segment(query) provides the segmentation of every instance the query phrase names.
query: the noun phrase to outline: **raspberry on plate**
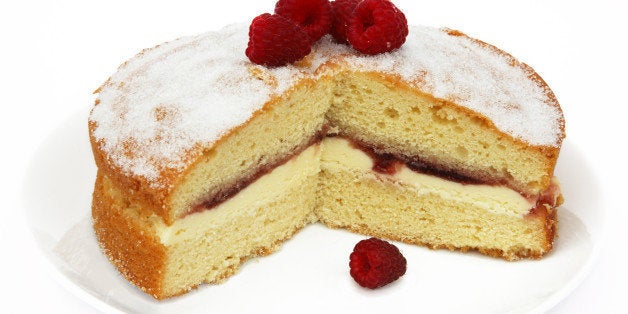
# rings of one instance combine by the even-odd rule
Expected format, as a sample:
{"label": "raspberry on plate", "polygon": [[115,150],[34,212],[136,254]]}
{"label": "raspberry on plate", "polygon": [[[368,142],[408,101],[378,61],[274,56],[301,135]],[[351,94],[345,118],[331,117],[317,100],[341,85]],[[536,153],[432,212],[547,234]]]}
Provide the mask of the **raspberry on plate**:
{"label": "raspberry on plate", "polygon": [[349,20],[353,15],[353,11],[361,0],[336,0],[331,3],[331,7],[332,11],[333,21],[330,33],[333,37],[338,43],[348,44],[347,38],[346,34]]}
{"label": "raspberry on plate", "polygon": [[406,260],[396,246],[385,241],[375,238],[369,238],[358,242],[350,256],[350,274],[359,285],[367,288],[374,289],[389,284],[405,274],[406,270]]}
{"label": "raspberry on plate", "polygon": [[284,17],[292,21],[301,27],[305,33],[307,33],[313,43],[329,32],[332,22],[331,6],[328,0],[279,0],[276,4],[275,9],[275,13]]}
{"label": "raspberry on plate", "polygon": [[367,54],[376,54],[391,51],[399,47],[404,43],[408,33],[408,26],[405,16],[394,4],[387,0],[362,0],[356,7],[349,21],[347,31],[347,38],[352,47],[360,52]]}
{"label": "raspberry on plate", "polygon": [[271,67],[280,66],[297,61],[309,54],[311,50],[311,45],[309,36],[297,25],[291,21],[279,15],[265,13],[254,18],[249,29],[249,41],[245,53],[248,58],[254,63]]}

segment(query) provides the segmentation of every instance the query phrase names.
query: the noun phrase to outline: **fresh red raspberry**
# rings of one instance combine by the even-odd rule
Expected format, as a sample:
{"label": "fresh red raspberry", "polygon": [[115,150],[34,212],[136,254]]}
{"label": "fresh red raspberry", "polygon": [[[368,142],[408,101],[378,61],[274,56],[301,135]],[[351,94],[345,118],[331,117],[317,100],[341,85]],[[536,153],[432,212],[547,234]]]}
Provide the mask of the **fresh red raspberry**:
{"label": "fresh red raspberry", "polygon": [[247,56],[253,63],[273,67],[280,66],[297,61],[309,54],[311,50],[311,45],[308,35],[302,31],[300,27],[282,16],[265,13],[254,18],[249,29],[249,41],[245,52]]}
{"label": "fresh red raspberry", "polygon": [[347,30],[347,38],[350,44],[357,50],[366,54],[376,54],[390,51],[400,47],[405,41],[408,31],[407,21],[404,14],[393,4],[387,0],[364,0],[357,5],[349,22]]}
{"label": "fresh red raspberry", "polygon": [[312,44],[329,32],[332,24],[331,6],[328,0],[279,0],[276,4],[275,13],[285,17],[301,27],[309,36],[311,39]]}
{"label": "fresh red raspberry", "polygon": [[332,26],[330,32],[334,39],[339,43],[348,44],[346,33],[348,25],[349,19],[353,16],[353,12],[356,7],[362,0],[336,0],[332,2],[331,1],[331,5],[333,20]]}
{"label": "fresh red raspberry", "polygon": [[350,274],[359,285],[367,288],[374,289],[389,284],[405,274],[406,270],[406,260],[396,246],[374,237],[358,242],[350,256]]}

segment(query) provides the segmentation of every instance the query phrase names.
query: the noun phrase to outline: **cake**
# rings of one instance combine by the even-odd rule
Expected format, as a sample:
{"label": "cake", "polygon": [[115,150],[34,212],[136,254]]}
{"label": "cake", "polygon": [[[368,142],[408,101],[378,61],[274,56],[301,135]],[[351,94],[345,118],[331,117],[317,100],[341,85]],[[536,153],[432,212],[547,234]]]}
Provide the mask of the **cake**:
{"label": "cake", "polygon": [[89,116],[89,134],[98,170],[93,197],[92,211],[95,234],[107,257],[128,280],[158,300],[182,294],[203,283],[218,283],[233,274],[246,259],[271,253],[303,227],[316,222],[366,235],[436,248],[478,252],[502,259],[539,258],[551,251],[556,229],[556,209],[563,200],[553,172],[564,135],[564,117],[554,94],[533,69],[499,49],[454,30],[412,26],[404,46],[391,52],[372,56],[360,54],[326,36],[314,44],[310,54],[296,63],[273,68],[251,63],[244,54],[248,38],[247,25],[238,24],[196,36],[180,38],[143,51],[122,65],[97,91],[97,101]]}

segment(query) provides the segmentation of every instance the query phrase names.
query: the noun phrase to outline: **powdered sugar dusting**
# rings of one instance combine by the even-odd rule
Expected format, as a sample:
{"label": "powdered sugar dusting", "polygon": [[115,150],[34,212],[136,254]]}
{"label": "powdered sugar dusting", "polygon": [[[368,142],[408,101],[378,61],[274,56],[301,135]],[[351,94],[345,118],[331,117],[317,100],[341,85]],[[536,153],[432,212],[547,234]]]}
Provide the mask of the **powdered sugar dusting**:
{"label": "powdered sugar dusting", "polygon": [[299,70],[293,67],[285,67],[268,70],[277,83],[274,87],[251,75],[247,67],[250,63],[244,54],[248,38],[246,30],[241,26],[230,26],[219,32],[212,32],[193,37],[182,38],[145,51],[121,67],[102,88],[99,94],[99,103],[92,111],[90,120],[97,123],[94,133],[102,148],[112,157],[115,164],[132,174],[144,177],[157,184],[161,172],[167,169],[181,169],[191,158],[200,153],[199,147],[210,145],[231,129],[247,121],[255,111],[260,109],[270,96],[285,91],[296,78],[303,76]]}
{"label": "powdered sugar dusting", "polygon": [[562,115],[558,109],[552,106],[545,90],[531,79],[525,69],[511,66],[514,61],[483,47],[465,37],[448,35],[444,31],[426,27],[411,27],[407,42],[399,50],[375,56],[360,55],[347,46],[335,44],[328,35],[314,45],[308,64],[292,65],[270,69],[251,64],[244,54],[248,40],[248,27],[241,24],[227,27],[219,31],[175,40],[144,51],[123,65],[103,86],[99,94],[99,103],[92,111],[90,118],[96,125],[93,135],[114,164],[130,174],[143,177],[157,187],[161,184],[160,177],[164,170],[181,170],[206,147],[210,146],[233,128],[245,122],[274,95],[287,91],[297,78],[311,77],[323,63],[343,57],[348,66],[356,70],[369,71],[373,70],[396,74],[420,89],[437,97],[465,106],[490,118],[498,128],[515,137],[536,145],[557,146],[562,138],[560,123]]}
{"label": "powdered sugar dusting", "polygon": [[[446,31],[428,27],[412,26],[406,44],[395,51],[374,56],[359,55],[354,52],[345,59],[348,66],[356,70],[374,70],[398,75],[413,85],[437,98],[447,100],[469,108],[491,119],[497,128],[515,137],[535,145],[557,146],[562,138],[561,122],[562,114],[557,107],[549,105],[553,101],[548,95],[548,90],[530,78],[533,72],[519,65],[513,66],[517,61],[480,45],[467,37],[449,35]],[[321,55],[332,55],[338,53],[338,45],[328,41],[321,41]],[[347,47],[344,53],[350,52]]]}

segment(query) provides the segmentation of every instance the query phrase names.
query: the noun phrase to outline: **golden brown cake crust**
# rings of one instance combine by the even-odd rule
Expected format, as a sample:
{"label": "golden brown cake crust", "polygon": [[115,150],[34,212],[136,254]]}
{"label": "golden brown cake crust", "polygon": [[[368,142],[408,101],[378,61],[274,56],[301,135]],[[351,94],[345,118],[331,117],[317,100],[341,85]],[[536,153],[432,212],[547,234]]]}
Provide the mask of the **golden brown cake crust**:
{"label": "golden brown cake crust", "polygon": [[130,219],[124,217],[123,209],[130,205],[124,203],[121,198],[115,198],[106,191],[110,189],[103,180],[103,174],[98,172],[93,195],[92,212],[95,233],[102,248],[109,259],[125,278],[149,294],[159,299],[160,295],[162,278],[166,257],[166,250],[155,234],[149,233],[150,229],[135,223]]}

